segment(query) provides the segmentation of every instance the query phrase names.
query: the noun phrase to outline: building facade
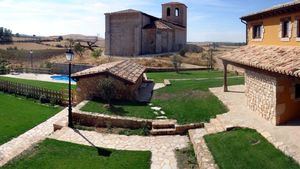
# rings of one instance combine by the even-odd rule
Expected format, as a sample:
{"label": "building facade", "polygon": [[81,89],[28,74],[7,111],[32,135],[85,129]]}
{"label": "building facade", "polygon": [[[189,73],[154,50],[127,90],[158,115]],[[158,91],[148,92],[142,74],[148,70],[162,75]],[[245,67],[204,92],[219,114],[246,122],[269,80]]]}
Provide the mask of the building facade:
{"label": "building facade", "polygon": [[105,44],[105,54],[113,56],[135,56],[151,54],[156,54],[174,52],[178,51],[186,45],[187,39],[187,6],[181,3],[173,2],[170,3],[162,4],[162,18],[158,18],[136,10],[131,9],[105,14],[106,21]]}
{"label": "building facade", "polygon": [[224,84],[224,91],[228,91],[227,84],[226,73],[228,64],[243,68],[245,69],[245,93],[249,108],[260,115],[265,119],[276,125],[281,125],[293,120],[300,120],[300,34],[299,21],[300,1],[294,1],[292,2],[280,5],[255,13],[240,18],[246,25],[247,35],[247,41],[248,45],[235,50],[225,55],[220,57],[223,61],[225,73]]}

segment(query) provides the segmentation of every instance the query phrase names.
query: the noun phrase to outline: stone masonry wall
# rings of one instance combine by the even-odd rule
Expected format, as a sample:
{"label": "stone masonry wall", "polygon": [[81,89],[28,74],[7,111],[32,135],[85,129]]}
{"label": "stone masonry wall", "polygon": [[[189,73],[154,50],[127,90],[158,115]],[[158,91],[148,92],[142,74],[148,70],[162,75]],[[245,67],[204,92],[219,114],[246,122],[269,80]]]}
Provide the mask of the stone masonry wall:
{"label": "stone masonry wall", "polygon": [[270,121],[274,124],[276,124],[276,91],[277,81],[275,77],[269,76],[262,73],[256,72],[250,70],[246,70],[245,73],[245,85],[246,89],[245,92],[247,99],[247,103],[250,109],[258,113],[264,118],[269,121]]}

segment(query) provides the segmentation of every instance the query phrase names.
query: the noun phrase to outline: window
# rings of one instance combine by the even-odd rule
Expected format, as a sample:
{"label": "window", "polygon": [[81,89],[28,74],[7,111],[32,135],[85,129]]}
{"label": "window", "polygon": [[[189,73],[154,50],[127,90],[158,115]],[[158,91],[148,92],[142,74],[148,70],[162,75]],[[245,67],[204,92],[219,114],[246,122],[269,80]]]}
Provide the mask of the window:
{"label": "window", "polygon": [[300,19],[298,19],[300,18],[296,19],[296,28],[297,34],[297,38],[300,38]]}
{"label": "window", "polygon": [[170,16],[171,12],[171,9],[169,8],[167,8],[167,16]]}
{"label": "window", "polygon": [[295,99],[300,99],[300,84],[296,84],[295,87]]}
{"label": "window", "polygon": [[179,9],[177,7],[175,10],[175,16],[179,16]]}
{"label": "window", "polygon": [[282,38],[289,38],[289,34],[290,22],[289,20],[286,20],[282,22]]}
{"label": "window", "polygon": [[259,25],[254,25],[253,28],[253,39],[261,39],[262,37],[262,24],[257,24]]}

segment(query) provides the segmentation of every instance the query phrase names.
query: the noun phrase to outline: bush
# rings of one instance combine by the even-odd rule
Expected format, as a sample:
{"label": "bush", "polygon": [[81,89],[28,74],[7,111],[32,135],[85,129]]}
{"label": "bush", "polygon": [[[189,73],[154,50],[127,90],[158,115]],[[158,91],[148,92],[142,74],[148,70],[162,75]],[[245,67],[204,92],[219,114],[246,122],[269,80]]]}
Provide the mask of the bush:
{"label": "bush", "polygon": [[179,52],[179,55],[183,57],[185,57],[186,52],[187,52],[186,48],[182,48]]}
{"label": "bush", "polygon": [[100,49],[96,49],[91,53],[92,57],[97,58],[99,58],[102,54],[103,51]]}
{"label": "bush", "polygon": [[102,99],[103,99],[108,102],[110,109],[112,106],[112,102],[110,101],[115,98],[117,93],[116,92],[116,87],[112,80],[108,78],[103,80],[102,80],[98,82],[98,84],[97,88],[99,92]]}
{"label": "bush", "polygon": [[39,99],[40,103],[49,103],[50,102],[48,98],[44,95],[41,95]]}
{"label": "bush", "polygon": [[173,64],[174,68],[177,73],[179,73],[179,69],[181,66],[182,62],[182,58],[178,55],[173,55],[171,58],[171,60]]}

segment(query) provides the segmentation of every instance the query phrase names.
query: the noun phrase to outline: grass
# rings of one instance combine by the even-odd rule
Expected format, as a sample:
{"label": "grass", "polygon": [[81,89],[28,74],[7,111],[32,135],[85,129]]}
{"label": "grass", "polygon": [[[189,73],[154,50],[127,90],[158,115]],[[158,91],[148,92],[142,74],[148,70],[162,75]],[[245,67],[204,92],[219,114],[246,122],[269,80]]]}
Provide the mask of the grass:
{"label": "grass", "polygon": [[[49,82],[33,80],[29,80],[17,78],[6,77],[0,76],[0,80],[4,80],[14,82],[20,83],[37,87],[44,88],[51,90],[54,90],[59,91],[63,89],[68,89],[68,84],[62,83]],[[73,90],[76,86],[77,85],[72,85]]]}
{"label": "grass", "polygon": [[46,105],[42,105],[31,100],[21,98],[6,94],[0,92],[0,145],[23,133],[51,117],[62,109],[58,107],[53,107]]}
{"label": "grass", "polygon": [[[164,79],[188,79],[205,78],[210,78],[223,77],[223,72],[219,71],[181,71],[180,73],[172,72],[151,72],[147,73],[148,80],[149,79],[151,79],[155,81],[156,82],[163,82]],[[234,75],[233,73],[229,73],[228,76],[232,76]]]}
{"label": "grass", "polygon": [[[187,81],[171,81],[172,85],[165,88],[160,89],[155,92],[152,102],[154,105],[159,106],[165,111],[168,118],[172,119],[176,119],[179,124],[193,123],[200,122],[207,122],[210,118],[214,118],[217,114],[221,114],[227,112],[227,109],[219,99],[215,96],[208,90],[209,88],[222,86],[223,82],[221,79],[208,79],[210,80],[199,81],[195,81],[191,80]],[[233,85],[242,84],[244,80],[243,78],[233,78],[228,81],[228,85]]]}
{"label": "grass", "polygon": [[94,101],[90,101],[80,110],[84,111],[98,113],[102,113],[111,115],[128,116],[133,117],[137,117],[151,119],[156,117],[155,114],[151,113],[153,112],[147,104],[130,102],[128,101],[113,101],[113,108],[107,108],[105,105],[104,101],[98,100],[92,100]]}
{"label": "grass", "polygon": [[56,168],[63,169],[79,168],[86,169],[94,169],[98,168],[105,169],[122,169],[126,168],[135,169],[150,169],[151,157],[151,152],[147,151],[125,151],[106,149],[87,146],[81,145],[65,142],[47,139],[26,154],[11,162],[2,168],[5,169],[21,169],[25,168],[38,169],[52,169]]}
{"label": "grass", "polygon": [[220,169],[252,169],[256,168],[265,169],[299,169],[300,167],[294,160],[287,156],[277,149],[271,144],[262,136],[254,130],[250,129],[236,129],[236,130],[205,136],[205,140],[214,158]]}
{"label": "grass", "polygon": [[185,148],[176,150],[175,152],[177,160],[177,167],[180,169],[195,169],[199,168],[198,165],[196,157],[192,144],[189,144],[189,146]]}

